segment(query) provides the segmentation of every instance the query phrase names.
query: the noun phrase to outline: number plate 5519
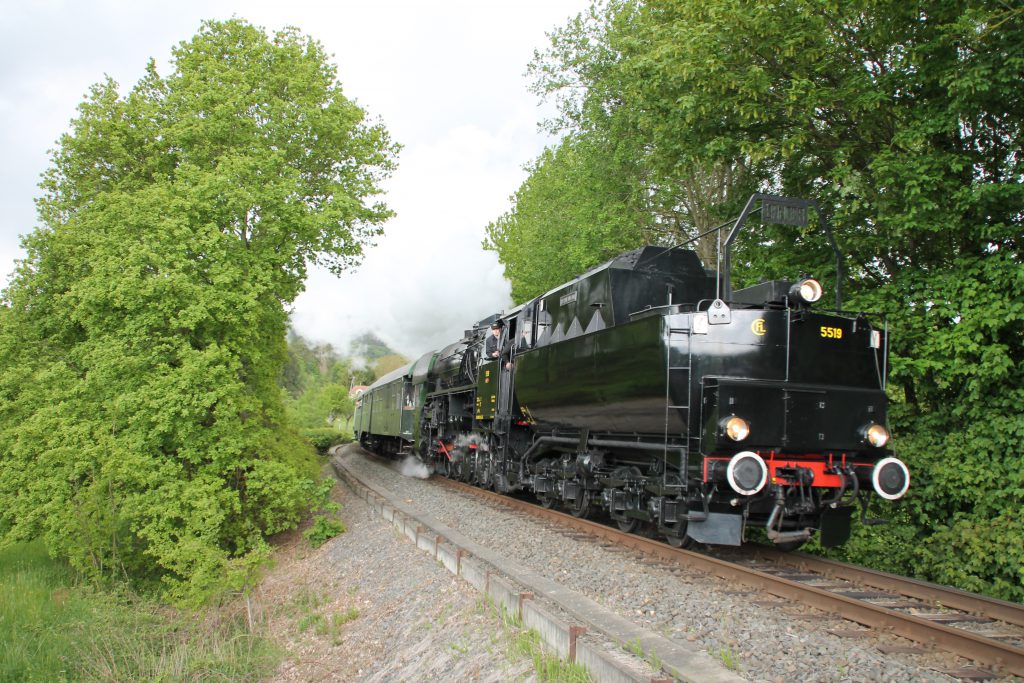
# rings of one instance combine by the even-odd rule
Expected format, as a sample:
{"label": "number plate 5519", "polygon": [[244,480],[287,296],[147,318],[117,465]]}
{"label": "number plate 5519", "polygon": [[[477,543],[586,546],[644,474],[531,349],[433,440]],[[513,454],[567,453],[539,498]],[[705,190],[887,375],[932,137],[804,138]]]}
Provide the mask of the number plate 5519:
{"label": "number plate 5519", "polygon": [[843,335],[843,331],[842,328],[822,326],[820,328],[820,334],[822,338],[835,339],[841,339]]}

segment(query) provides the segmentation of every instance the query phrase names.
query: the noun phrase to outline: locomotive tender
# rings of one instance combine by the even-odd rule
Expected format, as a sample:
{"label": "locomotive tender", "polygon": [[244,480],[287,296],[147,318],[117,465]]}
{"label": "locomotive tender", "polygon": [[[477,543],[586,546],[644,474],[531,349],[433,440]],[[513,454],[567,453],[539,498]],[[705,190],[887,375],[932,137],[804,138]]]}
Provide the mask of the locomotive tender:
{"label": "locomotive tender", "polygon": [[[903,497],[909,486],[909,470],[888,451],[885,384],[887,329],[874,326],[865,314],[841,312],[838,286],[835,312],[811,308],[824,292],[817,280],[773,281],[734,291],[730,287],[730,246],[750,215],[760,211],[764,220],[804,224],[811,202],[754,194],[719,249],[720,275],[707,271],[695,253],[678,247],[644,247],[621,255],[511,311],[479,321],[463,338],[381,378],[359,397],[353,430],[362,445],[381,454],[413,454],[438,473],[506,493],[529,491],[546,507],[558,505],[581,517],[603,509],[624,531],[644,527],[679,547],[693,543],[740,545],[748,526],[762,527],[780,549],[796,548],[818,531],[823,546],[837,546],[848,540],[855,503],[866,513],[869,491],[891,501]],[[485,339],[495,324],[502,326],[503,351],[500,359],[484,358]],[[842,280],[839,253],[825,224],[837,261],[837,280]]]}

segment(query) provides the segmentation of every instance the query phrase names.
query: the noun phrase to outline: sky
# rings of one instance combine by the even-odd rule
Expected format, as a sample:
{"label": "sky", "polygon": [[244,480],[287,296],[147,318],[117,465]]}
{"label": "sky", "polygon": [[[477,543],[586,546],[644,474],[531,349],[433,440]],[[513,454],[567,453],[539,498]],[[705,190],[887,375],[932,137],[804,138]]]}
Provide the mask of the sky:
{"label": "sky", "polygon": [[140,79],[149,57],[167,74],[171,47],[195,34],[203,20],[239,17],[270,31],[293,25],[322,43],[337,65],[345,93],[386,125],[394,140],[403,145],[396,172],[384,186],[384,201],[397,213],[357,270],[338,278],[324,271],[311,271],[306,290],[293,305],[292,320],[297,333],[345,351],[351,339],[369,330],[410,359],[455,340],[474,322],[511,306],[510,289],[495,254],[481,249],[485,226],[510,208],[509,197],[527,177],[523,167],[553,141],[537,129],[537,122],[552,113],[529,90],[524,72],[533,52],[548,45],[546,34],[586,8],[587,0],[493,0],[426,2],[411,0],[312,2],[181,1],[172,3],[114,1],[0,0],[0,196],[0,287],[6,286],[21,251],[18,237],[34,229],[38,179],[49,163],[48,152],[68,126],[90,85],[109,75],[126,91]]}

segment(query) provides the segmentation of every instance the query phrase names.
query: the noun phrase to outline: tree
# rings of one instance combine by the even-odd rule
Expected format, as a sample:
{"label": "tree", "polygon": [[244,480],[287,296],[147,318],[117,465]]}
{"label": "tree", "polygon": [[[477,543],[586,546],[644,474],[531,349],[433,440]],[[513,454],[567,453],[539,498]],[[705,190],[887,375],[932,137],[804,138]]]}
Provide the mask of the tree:
{"label": "tree", "polygon": [[[512,287],[512,297],[518,304],[541,294],[598,264],[643,242],[644,224],[637,219],[642,213],[630,209],[628,196],[633,192],[631,178],[608,167],[615,163],[587,138],[566,138],[554,149],[546,150],[529,169],[529,177],[512,197],[513,209],[487,226],[484,247],[496,251]],[[556,252],[560,258],[550,258]]]}
{"label": "tree", "polygon": [[270,36],[241,20],[205,23],[195,37],[174,47],[171,75],[161,77],[151,61],[139,83],[123,98],[110,80],[93,87],[52,158],[38,205],[42,226],[23,240],[27,253],[3,299],[8,306],[0,336],[0,522],[6,541],[43,536],[52,551],[90,574],[162,582],[171,597],[195,600],[246,575],[253,561],[265,555],[264,536],[295,525],[314,491],[315,463],[286,424],[278,381],[285,361],[286,307],[302,289],[307,266],[318,262],[338,272],[354,263],[390,212],[373,199],[397,152],[383,127],[344,96],[321,45],[290,28]]}
{"label": "tree", "polygon": [[287,341],[287,358],[280,381],[281,385],[293,399],[298,397],[305,391],[317,369],[317,363],[314,352],[303,338],[297,334],[293,330],[289,330]]}
{"label": "tree", "polygon": [[[349,359],[339,355],[330,344],[321,344],[313,348],[299,335],[293,332],[288,337],[288,354],[290,361],[285,367],[280,383],[288,393],[286,401],[291,423],[303,430],[305,436],[318,439],[331,427],[337,430],[344,430],[342,422],[347,421],[354,413],[354,402],[349,396],[350,387],[356,373],[351,367]],[[298,384],[300,389],[292,392],[291,387]],[[296,382],[295,377],[301,377],[301,382]]]}
{"label": "tree", "polygon": [[656,152],[629,101],[634,76],[623,67],[624,46],[620,34],[632,35],[639,8],[635,2],[614,1],[595,5],[551,34],[551,47],[535,54],[529,68],[535,93],[557,104],[559,115],[543,123],[548,130],[565,136],[528,167],[529,176],[512,198],[513,208],[488,226],[484,247],[496,251],[512,287],[513,300],[523,302],[626,250],[646,244],[677,244],[693,240],[693,247],[709,268],[716,268],[715,235],[698,237],[738,211],[742,201],[756,188],[756,178],[743,157],[662,165],[652,163]]}
{"label": "tree", "polygon": [[[860,561],[884,557],[894,568],[1015,599],[1024,598],[1024,552],[978,553],[977,548],[1024,544],[1024,527],[1017,512],[1024,501],[1024,467],[1014,453],[1024,431],[1024,341],[1021,224],[1024,187],[1019,143],[1024,115],[1019,84],[1024,68],[1024,13],[999,2],[937,2],[924,9],[898,2],[830,5],[809,1],[770,6],[728,1],[712,3],[656,2],[640,8],[629,35],[621,35],[622,70],[635,75],[628,105],[652,150],[651,163],[661,167],[688,161],[744,156],[765,170],[761,183],[792,195],[812,195],[824,204],[848,261],[850,306],[888,312],[893,330],[894,428],[915,476],[915,490],[898,513],[905,524],[860,537],[848,552]],[[811,249],[787,248],[793,231],[777,230],[764,269],[828,270]],[[1005,427],[993,431],[986,422],[997,414]]]}
{"label": "tree", "polygon": [[381,357],[376,360],[373,366],[374,376],[378,379],[391,372],[405,365],[410,361],[400,354],[390,354]]}
{"label": "tree", "polygon": [[[885,312],[891,325],[892,430],[915,479],[910,497],[895,509],[898,524],[861,530],[846,551],[849,558],[1019,600],[1024,598],[1024,526],[1017,513],[1024,500],[1024,465],[1016,455],[1024,430],[1024,293],[1022,243],[1024,95],[1019,86],[1024,69],[1024,11],[1001,2],[943,0],[923,7],[893,1],[839,4],[810,0],[781,4],[680,0],[602,2],[551,35],[553,45],[531,65],[538,91],[559,104],[559,115],[548,127],[567,132],[559,148],[597,143],[627,162],[606,165],[601,184],[638,183],[649,203],[610,197],[610,211],[640,210],[640,226],[677,224],[692,234],[702,201],[684,201],[689,185],[710,189],[712,220],[736,214],[732,202],[754,189],[815,198],[822,204],[846,258],[847,307]],[[827,248],[791,226],[765,226],[736,256],[743,280],[808,272],[835,278]],[[500,238],[512,246],[531,235],[529,228],[508,220]],[[516,271],[538,255],[509,251],[503,262],[516,283]],[[518,194],[510,216],[545,211]],[[703,183],[718,169],[736,169],[732,181]],[[563,198],[576,207],[592,206],[582,189]],[[544,182],[545,164],[536,165],[523,187]]]}

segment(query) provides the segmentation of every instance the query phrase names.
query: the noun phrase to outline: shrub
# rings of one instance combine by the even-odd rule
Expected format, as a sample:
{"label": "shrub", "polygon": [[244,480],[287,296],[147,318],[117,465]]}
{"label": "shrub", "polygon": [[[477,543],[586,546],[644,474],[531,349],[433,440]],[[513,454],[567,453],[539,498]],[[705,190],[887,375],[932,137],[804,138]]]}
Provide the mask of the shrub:
{"label": "shrub", "polygon": [[318,548],[332,538],[348,530],[340,520],[320,515],[315,518],[313,525],[308,528],[303,534],[313,548]]}
{"label": "shrub", "polygon": [[347,434],[331,428],[318,428],[316,429],[307,429],[302,431],[302,435],[315,447],[318,453],[325,454],[333,446],[348,442],[352,440],[351,436]]}

